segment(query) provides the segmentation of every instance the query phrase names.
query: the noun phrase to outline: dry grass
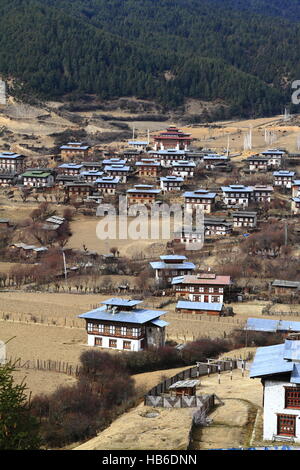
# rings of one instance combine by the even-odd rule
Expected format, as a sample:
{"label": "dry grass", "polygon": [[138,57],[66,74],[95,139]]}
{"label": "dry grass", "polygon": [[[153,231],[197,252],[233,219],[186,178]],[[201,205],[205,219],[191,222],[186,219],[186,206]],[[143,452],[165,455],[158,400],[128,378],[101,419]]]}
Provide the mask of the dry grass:
{"label": "dry grass", "polygon": [[73,385],[77,380],[73,377],[65,374],[48,371],[28,370],[24,369],[20,369],[13,373],[14,379],[17,384],[22,383],[22,382],[26,384],[26,393],[28,397],[31,393],[31,397],[32,396],[40,394],[48,394],[55,392],[58,387],[63,386],[69,386]]}

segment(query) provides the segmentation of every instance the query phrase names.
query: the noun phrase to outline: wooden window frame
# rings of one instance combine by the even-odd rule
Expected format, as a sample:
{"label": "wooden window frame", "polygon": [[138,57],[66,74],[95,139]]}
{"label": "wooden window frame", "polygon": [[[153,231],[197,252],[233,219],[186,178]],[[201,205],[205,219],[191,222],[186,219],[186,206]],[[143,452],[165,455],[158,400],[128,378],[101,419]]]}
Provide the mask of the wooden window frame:
{"label": "wooden window frame", "polygon": [[[277,414],[277,434],[278,436],[282,436],[295,437],[296,435],[296,420],[297,416],[295,415],[290,415],[282,413],[283,414]],[[287,432],[281,432],[280,428],[281,426],[281,422],[279,421],[284,419],[293,421],[293,433]]]}
{"label": "wooden window frame", "polygon": [[285,408],[290,409],[300,409],[300,387],[284,387],[285,389]]}

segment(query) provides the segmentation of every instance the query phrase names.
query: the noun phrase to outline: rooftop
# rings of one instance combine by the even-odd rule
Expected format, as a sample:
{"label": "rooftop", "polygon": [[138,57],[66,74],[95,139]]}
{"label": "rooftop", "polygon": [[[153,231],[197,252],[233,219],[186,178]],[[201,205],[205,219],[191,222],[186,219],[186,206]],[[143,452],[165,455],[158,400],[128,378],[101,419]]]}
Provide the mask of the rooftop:
{"label": "rooftop", "polygon": [[213,285],[230,285],[231,281],[230,276],[216,275],[212,273],[204,273],[206,274],[188,275],[176,277],[175,276],[172,280],[172,285],[179,284],[195,284],[206,285],[204,284]]}

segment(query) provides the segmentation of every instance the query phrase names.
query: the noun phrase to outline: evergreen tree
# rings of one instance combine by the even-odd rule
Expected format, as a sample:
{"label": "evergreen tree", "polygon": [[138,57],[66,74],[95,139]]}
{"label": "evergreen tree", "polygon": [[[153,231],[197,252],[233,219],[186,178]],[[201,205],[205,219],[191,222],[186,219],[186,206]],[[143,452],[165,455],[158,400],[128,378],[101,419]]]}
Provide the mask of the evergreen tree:
{"label": "evergreen tree", "polygon": [[40,441],[38,433],[39,429],[39,425],[35,418],[30,413],[30,409],[25,391],[27,386],[23,383],[19,384],[14,384],[13,373],[16,369],[13,364],[8,363],[4,365],[0,365],[0,450],[34,450],[40,448]]}

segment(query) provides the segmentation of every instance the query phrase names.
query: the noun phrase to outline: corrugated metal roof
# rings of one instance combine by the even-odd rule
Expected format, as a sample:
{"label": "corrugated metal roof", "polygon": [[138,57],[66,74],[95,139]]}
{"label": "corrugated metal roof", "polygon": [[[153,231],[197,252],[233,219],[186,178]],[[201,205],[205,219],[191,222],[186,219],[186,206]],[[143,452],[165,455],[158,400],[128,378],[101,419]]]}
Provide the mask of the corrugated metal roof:
{"label": "corrugated metal roof", "polygon": [[184,380],[176,382],[168,387],[170,388],[168,389],[185,388],[194,387],[198,385],[201,382],[198,380]]}
{"label": "corrugated metal roof", "polygon": [[300,341],[286,339],[284,345],[284,359],[294,361],[300,361]]}
{"label": "corrugated metal roof", "polygon": [[272,286],[285,287],[290,287],[299,288],[300,286],[300,282],[295,281],[281,280],[274,280],[272,284]]}
{"label": "corrugated metal roof", "polygon": [[150,322],[153,323],[155,326],[164,327],[169,325],[169,323],[163,320],[159,319],[155,319]]}
{"label": "corrugated metal roof", "polygon": [[107,305],[124,306],[128,306],[132,307],[137,305],[143,302],[142,300],[135,300],[116,298],[111,298],[107,300],[101,302],[101,304]]}
{"label": "corrugated metal roof", "polygon": [[143,324],[153,320],[166,313],[165,311],[155,310],[141,309],[137,309],[130,311],[119,311],[113,314],[109,311],[108,311],[106,306],[104,306],[82,314],[78,316],[79,318],[119,322],[138,324]]}
{"label": "corrugated metal roof", "polygon": [[244,329],[247,330],[257,331],[274,332],[277,330],[278,322],[278,320],[273,320],[258,318],[248,318],[246,325]]}
{"label": "corrugated metal roof", "polygon": [[167,269],[171,270],[174,269],[178,270],[195,269],[196,267],[193,263],[189,262],[178,263],[174,263],[154,262],[150,262],[151,267],[154,269]]}
{"label": "corrugated metal roof", "polygon": [[181,309],[202,310],[221,311],[223,306],[223,304],[222,303],[218,303],[212,302],[214,303],[204,302],[183,301],[178,301],[176,308]]}
{"label": "corrugated metal roof", "polygon": [[287,372],[291,372],[293,370],[294,366],[293,362],[284,360],[284,344],[280,344],[272,346],[262,347],[257,349],[255,357],[250,370],[249,377],[253,378],[258,377]]}
{"label": "corrugated metal roof", "polygon": [[[203,274],[201,275],[187,275],[179,277],[174,277],[172,281],[172,283],[176,284],[180,283],[187,284],[204,284],[225,285],[231,285],[230,276],[227,276],[217,275],[213,278],[209,277],[205,278],[206,277],[200,277],[204,275]],[[211,274],[213,273],[208,273]]]}

